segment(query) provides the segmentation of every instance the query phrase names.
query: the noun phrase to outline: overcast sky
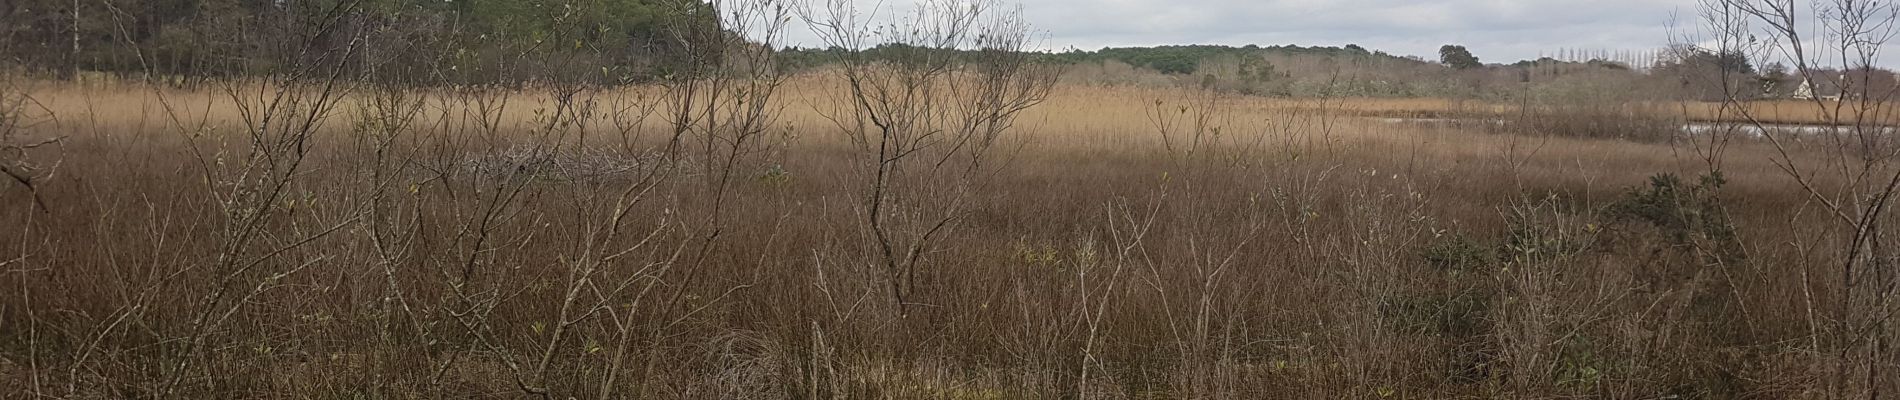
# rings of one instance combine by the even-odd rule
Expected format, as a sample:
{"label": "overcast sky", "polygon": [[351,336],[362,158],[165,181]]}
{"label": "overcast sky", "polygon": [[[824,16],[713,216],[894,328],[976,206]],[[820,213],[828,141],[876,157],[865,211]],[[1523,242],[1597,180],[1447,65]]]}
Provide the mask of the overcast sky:
{"label": "overcast sky", "polygon": [[[1697,18],[1696,0],[1019,0],[1030,22],[1047,35],[1045,48],[1094,50],[1107,46],[1145,46],[1175,44],[1193,44],[1338,46],[1357,44],[1371,49],[1435,59],[1437,47],[1446,44],[1463,44],[1487,63],[1505,63],[1534,58],[1566,48],[1611,51],[1636,51],[1658,49],[1669,43],[1671,20],[1692,28]],[[894,7],[910,8],[913,0],[883,0],[884,15]]]}
{"label": "overcast sky", "polygon": [[1695,0],[1168,0],[1039,0],[1022,4],[1031,21],[1048,32],[1053,46],[1092,49],[1108,46],[1196,43],[1221,44],[1288,44],[1341,46],[1352,42],[1368,48],[1435,59],[1439,45],[1461,43],[1486,62],[1512,62],[1567,48],[1610,50],[1638,50],[1660,48],[1669,42],[1668,24],[1677,14],[1686,26],[1694,24]]}

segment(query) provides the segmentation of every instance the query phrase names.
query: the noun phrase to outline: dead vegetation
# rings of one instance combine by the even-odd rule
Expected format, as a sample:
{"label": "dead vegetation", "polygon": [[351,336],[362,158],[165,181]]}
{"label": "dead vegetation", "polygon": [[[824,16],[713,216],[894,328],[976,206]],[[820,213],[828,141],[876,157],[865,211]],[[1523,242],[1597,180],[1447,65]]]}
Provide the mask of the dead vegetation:
{"label": "dead vegetation", "polygon": [[[1816,205],[1793,193],[1759,141],[1734,145],[1721,187],[1647,178],[1663,171],[1696,177],[1701,166],[1668,144],[1476,133],[1454,128],[1406,127],[1266,105],[1244,98],[1200,100],[1201,93],[1065,87],[1019,118],[1025,136],[959,200],[958,212],[902,207],[904,221],[957,220],[892,275],[862,207],[871,166],[850,155],[864,148],[824,113],[792,105],[838,91],[834,77],[786,81],[776,124],[733,164],[667,160],[669,123],[553,109],[563,104],[631,104],[653,90],[605,90],[573,95],[494,92],[356,92],[331,118],[311,136],[307,163],[271,201],[231,202],[258,193],[232,178],[200,179],[206,168],[237,168],[249,158],[229,98],[215,93],[168,93],[173,108],[201,110],[205,134],[175,133],[157,104],[109,96],[139,91],[51,87],[36,94],[58,109],[94,97],[126,108],[74,113],[49,129],[69,138],[61,175],[40,188],[51,207],[37,213],[21,191],[8,191],[9,260],[22,291],[8,298],[8,326],[40,324],[40,330],[9,329],[7,360],[32,373],[21,391],[96,398],[159,395],[170,378],[177,394],[253,393],[394,397],[542,392],[563,396],[1004,398],[1021,397],[1494,396],[1682,394],[1796,396],[1811,382],[1801,347],[1756,347],[1805,338],[1801,279],[1833,258],[1782,245],[1792,233],[1823,243],[1841,239],[1801,223]],[[255,226],[271,244],[236,249],[224,242],[243,226]],[[1746,253],[1711,271],[1699,247]],[[563,125],[589,128],[589,138],[538,139]],[[193,336],[203,344],[181,369],[179,341]],[[895,301],[891,279],[916,279]],[[207,301],[220,286],[242,299]],[[206,308],[217,325],[194,329]],[[1709,306],[1753,317],[1711,316]],[[503,102],[543,111],[482,107]],[[723,202],[715,178],[729,176]],[[253,214],[274,219],[242,225]]]}
{"label": "dead vegetation", "polygon": [[[0,166],[31,173],[0,196],[0,396],[78,398],[283,397],[796,398],[1860,398],[1893,391],[1890,247],[1883,242],[1894,173],[1886,142],[1712,135],[1652,140],[1564,132],[1629,110],[1616,101],[1551,127],[1502,131],[1384,123],[1358,114],[1411,108],[1486,109],[1482,105],[1253,98],[1202,90],[1064,85],[1021,53],[1030,32],[1014,14],[936,4],[915,14],[916,31],[882,31],[840,1],[812,10],[750,0],[718,3],[755,38],[671,26],[697,56],[669,80],[641,86],[549,78],[528,86],[407,86],[348,79],[332,64],[349,46],[312,50],[309,62],[261,81],[214,81],[190,90],[154,81],[91,85],[7,81],[0,111]],[[826,25],[839,47],[912,42],[919,50],[894,59],[853,58],[806,76],[773,70],[770,40],[793,17]],[[944,57],[929,47],[992,49],[978,58]]]}

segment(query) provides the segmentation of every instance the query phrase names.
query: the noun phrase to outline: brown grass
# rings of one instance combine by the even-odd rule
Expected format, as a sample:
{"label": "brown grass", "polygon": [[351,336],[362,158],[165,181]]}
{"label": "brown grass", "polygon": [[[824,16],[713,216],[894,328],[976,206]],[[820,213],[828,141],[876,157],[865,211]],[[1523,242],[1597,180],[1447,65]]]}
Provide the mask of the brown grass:
{"label": "brown grass", "polygon": [[1746,114],[1735,110],[1724,111],[1718,103],[1695,103],[1682,106],[1691,119],[1698,121],[1751,122],[1750,118],[1767,124],[1811,124],[1816,125],[1839,124],[1852,124],[1866,119],[1869,123],[1890,124],[1900,123],[1900,115],[1896,115],[1893,105],[1884,101],[1877,105],[1864,104],[1854,100],[1774,100],[1770,101],[1755,101],[1743,103],[1747,110]]}
{"label": "brown grass", "polygon": [[[1678,117],[1695,122],[1721,122],[1824,125],[1832,123],[1851,124],[1864,118],[1888,124],[1900,123],[1900,114],[1889,105],[1882,109],[1865,109],[1866,117],[1861,117],[1858,103],[1852,101],[1768,100],[1744,102],[1747,113],[1725,108],[1721,103],[1707,102],[1690,102],[1648,105],[1650,112],[1660,117]],[[1458,119],[1502,118],[1519,112],[1516,105],[1473,100],[1422,98],[1350,98],[1333,100],[1320,105],[1312,100],[1284,99],[1263,101],[1267,107],[1287,107],[1307,109],[1315,111],[1327,110],[1348,115],[1389,118]]]}
{"label": "brown grass", "polygon": [[[920,310],[900,319],[864,260],[860,177],[826,113],[831,83],[807,78],[789,84],[771,150],[748,159],[730,205],[713,211],[693,178],[667,182],[633,212],[631,227],[655,227],[654,246],[609,264],[610,272],[676,262],[683,273],[655,277],[657,293],[678,293],[677,302],[608,300],[640,334],[622,339],[607,315],[584,320],[555,349],[548,388],[556,398],[601,396],[635,398],[1229,398],[1610,397],[1801,398],[1814,394],[1826,355],[1811,347],[1801,278],[1830,264],[1828,253],[1784,246],[1792,235],[1835,244],[1838,233],[1800,223],[1815,211],[1773,163],[1769,145],[1744,141],[1728,149],[1720,198],[1748,256],[1712,266],[1662,228],[1605,212],[1657,174],[1699,175],[1708,168],[1690,145],[1487,134],[1356,119],[1355,115],[1427,116],[1499,107],[1441,100],[1225,100],[1215,114],[1220,130],[1194,155],[1165,150],[1150,113],[1191,113],[1190,92],[1070,86],[1020,120],[1008,164],[991,174],[962,223],[927,254]],[[363,117],[346,111],[333,118],[267,240],[279,244],[341,222],[344,229],[265,260],[272,268],[311,267],[268,282],[208,336],[209,349],[179,372],[175,341],[191,333],[191,313],[217,278],[201,267],[217,258],[225,215],[202,172],[245,152],[232,105],[217,93],[51,85],[34,91],[60,117],[36,133],[65,137],[58,174],[41,189],[51,209],[35,210],[16,187],[0,190],[0,260],[23,260],[7,269],[0,314],[0,393],[91,398],[150,397],[176,376],[186,397],[456,397],[521,395],[511,364],[539,358],[573,261],[585,255],[595,191],[582,181],[550,176],[531,182],[517,201],[498,203],[481,175],[438,170],[529,143],[544,96],[515,93],[499,137],[460,128],[467,103],[426,111],[418,129],[442,132],[397,145],[404,173],[389,184],[395,200],[377,202],[365,150],[346,134]],[[376,227],[414,225],[401,250],[415,255],[390,264],[377,256]],[[482,210],[497,210],[492,241],[472,244],[464,236]],[[466,259],[478,267],[474,294],[458,293],[446,283]],[[710,241],[693,217],[720,212],[726,227]],[[633,367],[607,372],[615,346],[626,346]],[[378,207],[387,220],[343,223],[367,207]],[[476,316],[463,315],[470,296],[492,303]]]}

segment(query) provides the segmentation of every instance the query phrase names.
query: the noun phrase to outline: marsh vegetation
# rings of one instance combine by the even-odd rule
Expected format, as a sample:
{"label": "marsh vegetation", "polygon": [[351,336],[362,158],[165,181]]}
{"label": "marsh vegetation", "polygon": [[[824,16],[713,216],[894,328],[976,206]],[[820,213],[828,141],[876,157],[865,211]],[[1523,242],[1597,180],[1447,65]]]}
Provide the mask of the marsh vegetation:
{"label": "marsh vegetation", "polygon": [[[1867,85],[1849,99],[1763,100],[1752,86],[1691,98],[1588,81],[1520,88],[1516,97],[1373,97],[1344,79],[1298,82],[1299,93],[1241,90],[1248,82],[1083,63],[1034,52],[1035,29],[1002,3],[928,2],[903,18],[875,19],[848,0],[635,2],[654,17],[628,26],[658,58],[623,51],[581,17],[614,1],[539,2],[554,11],[510,15],[556,21],[513,42],[484,35],[478,18],[398,1],[319,1],[240,14],[252,35],[173,34],[216,41],[221,63],[157,63],[153,44],[128,43],[138,62],[60,72],[59,58],[11,57],[0,80],[0,334],[0,398],[878,398],[911,399],[1112,398],[1877,398],[1900,390],[1895,219],[1889,211],[1900,184],[1887,88]],[[1806,27],[1778,25],[1781,1],[1713,0],[1703,7],[1710,54],[1795,60],[1789,75],[1877,65],[1878,38],[1823,38],[1834,50],[1762,46],[1742,39],[1752,32],[1811,46]],[[1840,0],[1822,26],[1892,27],[1892,5]],[[799,51],[797,68],[780,68],[793,24],[815,28],[828,51]],[[97,21],[136,38],[138,8],[103,1]],[[1718,87],[1744,72],[1720,61],[1698,70]],[[1479,124],[1393,124],[1391,118],[1474,118]],[[1454,80],[1492,67],[1439,68]],[[1787,132],[1782,123],[1808,124],[1826,132]]]}

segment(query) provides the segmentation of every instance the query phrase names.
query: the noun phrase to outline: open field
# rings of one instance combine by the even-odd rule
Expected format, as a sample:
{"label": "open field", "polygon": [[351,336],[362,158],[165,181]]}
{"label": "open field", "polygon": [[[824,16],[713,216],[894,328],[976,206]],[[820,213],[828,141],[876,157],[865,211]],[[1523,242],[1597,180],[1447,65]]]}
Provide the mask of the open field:
{"label": "open field", "polygon": [[[1864,365],[1846,362],[1821,326],[1838,292],[1814,281],[1832,276],[1845,235],[1773,160],[1821,164],[1831,153],[1796,142],[1783,153],[1767,143],[1737,137],[1711,163],[1709,137],[1652,144],[1387,124],[1357,116],[1467,108],[1433,101],[1267,100],[1174,90],[1064,86],[1021,117],[982,173],[953,178],[917,174],[891,184],[894,234],[917,239],[914,275],[883,271],[875,231],[864,228],[867,168],[835,116],[835,82],[801,77],[781,88],[767,135],[728,164],[692,157],[661,175],[646,150],[666,147],[663,118],[628,120],[623,108],[658,89],[584,91],[572,103],[537,91],[356,91],[323,118],[295,172],[266,199],[252,192],[278,161],[252,163],[243,109],[220,92],[109,86],[35,85],[32,94],[52,113],[32,131],[66,140],[34,154],[58,165],[36,196],[10,185],[0,192],[0,345],[0,395],[7,397],[506,397],[541,392],[557,398],[1425,398],[1429,397],[1808,398]],[[1724,184],[1698,180],[1718,164]]]}

